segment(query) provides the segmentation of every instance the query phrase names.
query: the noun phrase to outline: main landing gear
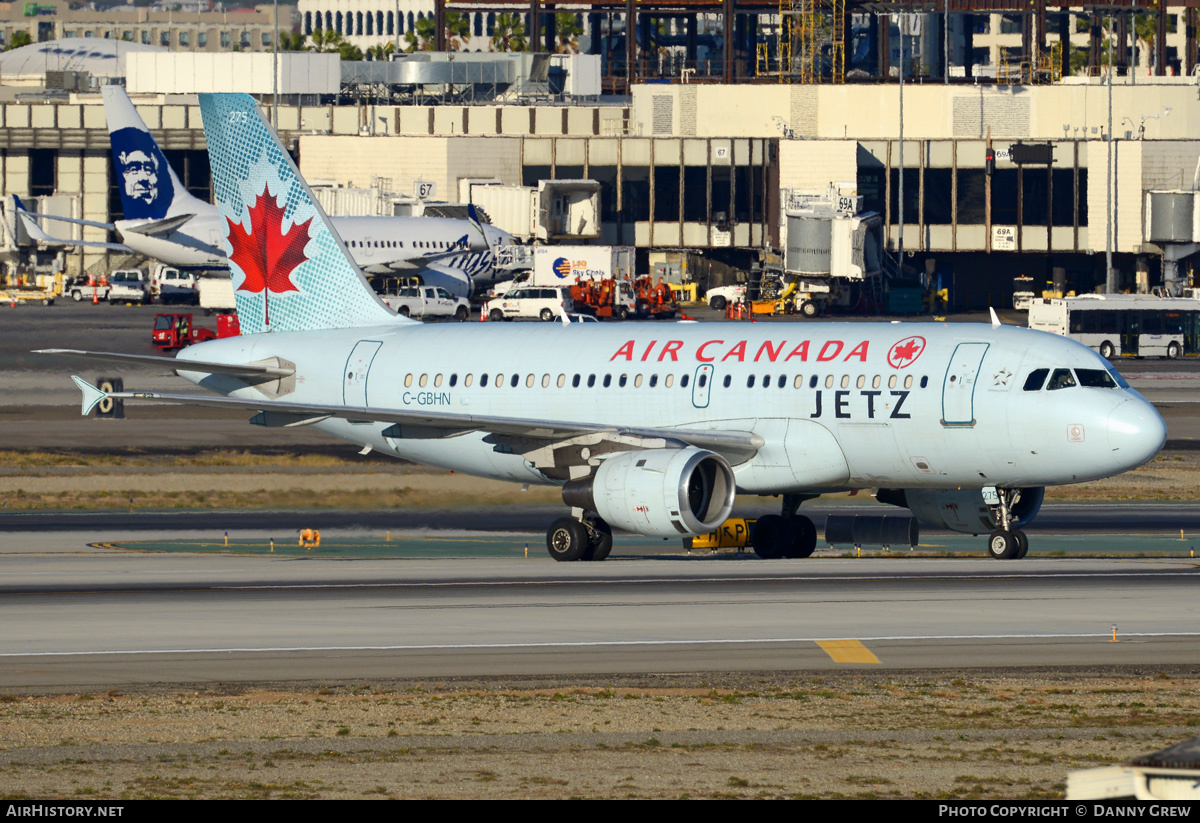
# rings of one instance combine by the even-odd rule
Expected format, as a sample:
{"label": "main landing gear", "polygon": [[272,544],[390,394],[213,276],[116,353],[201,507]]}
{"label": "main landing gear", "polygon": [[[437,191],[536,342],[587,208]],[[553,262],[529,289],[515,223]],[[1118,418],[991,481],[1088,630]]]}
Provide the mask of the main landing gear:
{"label": "main landing gear", "polygon": [[999,528],[991,533],[988,543],[988,553],[992,558],[1004,560],[1022,558],[1026,556],[1029,546],[1028,539],[1024,532],[1014,527],[1012,508],[1020,500],[1020,489],[997,489],[995,502],[989,504],[993,517]]}
{"label": "main landing gear", "polygon": [[580,518],[572,517],[560,518],[552,523],[547,533],[547,548],[551,557],[558,561],[604,561],[611,551],[613,539],[611,529],[605,521],[595,514],[587,513]]}
{"label": "main landing gear", "polygon": [[752,544],[755,553],[762,559],[793,558],[805,558],[811,556],[815,549],[817,541],[817,529],[812,520],[797,513],[798,506],[808,499],[814,499],[817,495],[784,494],[781,515],[766,515],[755,522]]}

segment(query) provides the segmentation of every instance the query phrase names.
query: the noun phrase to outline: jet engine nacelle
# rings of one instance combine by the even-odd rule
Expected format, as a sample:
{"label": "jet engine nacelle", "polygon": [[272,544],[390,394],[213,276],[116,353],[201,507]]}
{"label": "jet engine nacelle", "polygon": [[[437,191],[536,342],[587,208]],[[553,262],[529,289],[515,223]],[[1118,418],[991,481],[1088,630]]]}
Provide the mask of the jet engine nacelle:
{"label": "jet engine nacelle", "polygon": [[689,447],[681,449],[657,449],[623,452],[603,460],[594,475],[586,479],[569,481],[563,488],[563,499],[568,505],[595,512],[612,526],[645,535],[664,536],[698,535],[714,531],[731,513],[736,487],[733,471],[723,457],[710,451]]}
{"label": "jet engine nacelle", "polygon": [[[944,490],[881,490],[877,496],[880,501],[908,507],[915,517],[929,525],[972,534],[988,533],[1000,527],[984,500],[980,489]],[[1044,499],[1045,487],[1020,488],[1019,498],[1012,506],[1013,527],[1027,526],[1036,516]]]}

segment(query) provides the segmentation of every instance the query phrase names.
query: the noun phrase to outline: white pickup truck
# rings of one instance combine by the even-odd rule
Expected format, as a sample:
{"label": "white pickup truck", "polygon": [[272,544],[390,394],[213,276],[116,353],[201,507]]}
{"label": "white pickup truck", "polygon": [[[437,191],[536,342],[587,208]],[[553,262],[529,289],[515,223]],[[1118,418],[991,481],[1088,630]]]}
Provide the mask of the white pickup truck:
{"label": "white pickup truck", "polygon": [[109,276],[110,289],[108,293],[109,304],[126,303],[149,304],[152,300],[150,281],[146,272],[139,269],[114,270]]}
{"label": "white pickup truck", "polygon": [[466,320],[470,314],[470,304],[466,298],[452,296],[445,288],[424,286],[401,287],[395,294],[381,295],[382,300],[397,313],[404,316],[425,317],[441,316],[454,318],[460,321]]}

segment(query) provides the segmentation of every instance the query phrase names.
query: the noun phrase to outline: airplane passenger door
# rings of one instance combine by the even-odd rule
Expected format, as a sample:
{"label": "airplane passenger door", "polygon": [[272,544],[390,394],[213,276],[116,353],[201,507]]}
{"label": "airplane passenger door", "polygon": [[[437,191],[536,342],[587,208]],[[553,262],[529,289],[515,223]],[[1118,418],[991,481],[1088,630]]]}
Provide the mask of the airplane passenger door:
{"label": "airplane passenger door", "polygon": [[944,378],[942,402],[942,424],[948,426],[971,426],[975,423],[973,400],[979,367],[990,344],[984,343],[960,343],[956,348],[950,361]]}
{"label": "airplane passenger door", "polygon": [[701,409],[708,407],[711,384],[713,377],[713,368],[711,364],[705,364],[698,367],[694,376],[692,401],[695,408]]}
{"label": "airplane passenger door", "polygon": [[357,342],[346,363],[343,385],[343,403],[348,406],[368,406],[367,383],[371,364],[381,345],[380,341],[364,341]]}

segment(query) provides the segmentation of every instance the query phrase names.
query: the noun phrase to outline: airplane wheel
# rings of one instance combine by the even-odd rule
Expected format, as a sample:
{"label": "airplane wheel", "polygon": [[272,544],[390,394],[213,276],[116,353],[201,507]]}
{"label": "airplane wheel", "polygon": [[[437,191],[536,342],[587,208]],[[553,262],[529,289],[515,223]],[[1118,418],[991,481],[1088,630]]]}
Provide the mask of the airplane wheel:
{"label": "airplane wheel", "polygon": [[789,558],[806,558],[812,555],[815,550],[818,538],[816,526],[810,518],[803,516],[795,516],[790,521],[795,527],[794,537],[791,543],[785,550],[783,556]]}
{"label": "airplane wheel", "polygon": [[768,515],[758,519],[754,526],[752,545],[755,552],[762,559],[777,559],[785,556],[785,551],[789,550],[795,539],[797,528],[793,522],[778,515]]}
{"label": "airplane wheel", "polygon": [[581,559],[589,561],[604,561],[611,552],[613,541],[611,527],[602,519],[598,517],[593,517],[590,522],[596,533],[596,539],[590,542]]}
{"label": "airplane wheel", "polygon": [[1018,548],[1015,557],[1017,559],[1024,558],[1028,552],[1029,546],[1028,538],[1024,532],[1020,530],[1013,530],[1012,534],[1016,541]]}
{"label": "airplane wheel", "polygon": [[493,322],[499,322],[504,319],[503,312],[499,309],[492,309],[489,314],[489,320]]}
{"label": "airplane wheel", "polygon": [[1106,359],[1112,359],[1115,350],[1112,344],[1108,341],[1103,341],[1099,347],[1099,354]]}
{"label": "airplane wheel", "polygon": [[552,524],[547,533],[547,546],[550,556],[557,561],[564,562],[576,561],[582,558],[589,545],[587,530],[580,521],[570,517],[557,519]]}
{"label": "airplane wheel", "polygon": [[989,555],[995,559],[1007,560],[1016,558],[1019,550],[1019,545],[1012,532],[1004,530],[996,530],[989,536],[988,549]]}

